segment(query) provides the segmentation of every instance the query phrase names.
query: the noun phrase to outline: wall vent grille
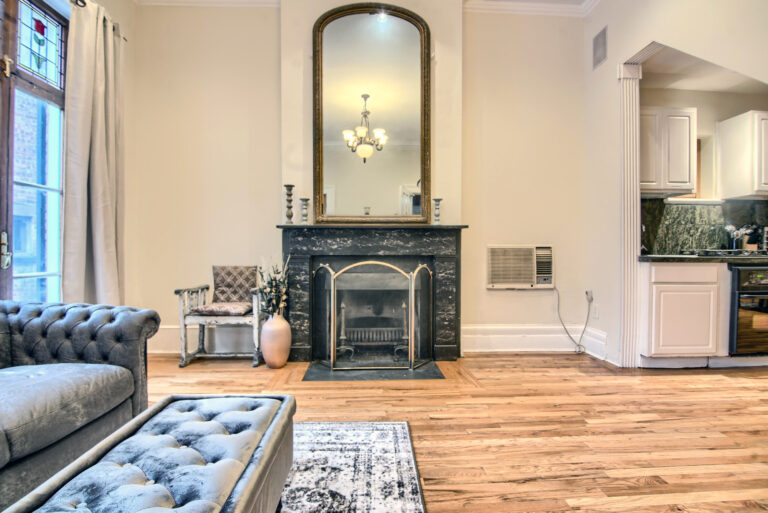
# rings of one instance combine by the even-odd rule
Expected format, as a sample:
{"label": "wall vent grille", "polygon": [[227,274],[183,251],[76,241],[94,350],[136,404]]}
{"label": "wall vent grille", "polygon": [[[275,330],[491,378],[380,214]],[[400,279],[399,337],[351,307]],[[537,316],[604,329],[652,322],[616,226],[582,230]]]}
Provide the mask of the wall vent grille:
{"label": "wall vent grille", "polygon": [[548,288],[554,288],[553,250],[551,246],[517,245],[496,245],[488,247],[488,260],[487,289],[520,289],[524,290]]}

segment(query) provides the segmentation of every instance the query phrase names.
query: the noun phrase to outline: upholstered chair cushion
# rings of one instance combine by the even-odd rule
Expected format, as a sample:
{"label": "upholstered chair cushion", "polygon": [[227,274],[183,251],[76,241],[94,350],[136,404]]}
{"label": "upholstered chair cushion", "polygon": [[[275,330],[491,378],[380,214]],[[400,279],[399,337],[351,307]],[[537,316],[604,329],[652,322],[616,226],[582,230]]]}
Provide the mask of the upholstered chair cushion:
{"label": "upholstered chair cushion", "polygon": [[251,302],[251,290],[257,287],[258,279],[258,267],[254,266],[213,266],[214,289],[213,298],[213,303],[240,302]]}
{"label": "upholstered chair cushion", "polygon": [[13,392],[3,394],[0,403],[0,439],[7,440],[7,451],[0,446],[0,468],[10,461],[17,460],[50,445],[107,413],[130,397],[134,391],[134,381],[130,370],[113,365],[76,363],[59,363],[46,365],[27,365],[11,367],[0,370],[0,390]]}
{"label": "upholstered chair cushion", "polygon": [[224,316],[242,316],[252,312],[252,303],[246,302],[223,302],[221,303],[214,303],[195,307],[191,309],[191,313],[199,315]]}

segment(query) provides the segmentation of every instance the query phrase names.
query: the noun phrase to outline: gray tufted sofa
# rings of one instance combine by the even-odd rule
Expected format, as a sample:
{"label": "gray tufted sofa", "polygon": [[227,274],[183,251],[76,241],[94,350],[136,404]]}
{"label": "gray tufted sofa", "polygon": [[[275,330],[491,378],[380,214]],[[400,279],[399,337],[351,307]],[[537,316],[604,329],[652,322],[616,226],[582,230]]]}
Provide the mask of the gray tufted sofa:
{"label": "gray tufted sofa", "polygon": [[86,513],[160,513],[164,512],[195,513],[271,513],[279,509],[280,499],[293,459],[293,418],[296,407],[295,398],[284,395],[177,395],[164,398],[97,445],[8,509],[5,513],[60,513],[66,511]]}
{"label": "gray tufted sofa", "polygon": [[160,319],[155,311],[103,305],[20,303],[0,300],[0,510],[22,497],[142,411],[147,408],[146,367],[146,341],[158,330]]}

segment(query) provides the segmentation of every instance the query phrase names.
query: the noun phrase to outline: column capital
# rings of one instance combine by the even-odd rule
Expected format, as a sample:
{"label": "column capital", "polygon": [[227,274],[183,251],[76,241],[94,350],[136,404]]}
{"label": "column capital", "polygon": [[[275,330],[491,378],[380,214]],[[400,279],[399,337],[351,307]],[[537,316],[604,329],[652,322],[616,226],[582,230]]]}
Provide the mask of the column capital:
{"label": "column capital", "polygon": [[638,80],[642,79],[642,67],[640,64],[632,63],[624,63],[618,65],[618,80]]}

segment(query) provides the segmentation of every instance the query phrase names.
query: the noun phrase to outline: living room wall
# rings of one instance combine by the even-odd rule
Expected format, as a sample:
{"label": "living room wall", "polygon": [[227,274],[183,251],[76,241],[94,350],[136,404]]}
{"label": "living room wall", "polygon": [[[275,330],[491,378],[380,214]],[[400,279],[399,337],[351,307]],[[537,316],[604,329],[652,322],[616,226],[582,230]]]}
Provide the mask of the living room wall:
{"label": "living room wall", "polygon": [[129,142],[127,171],[124,257],[125,303],[156,309],[164,320],[159,333],[150,343],[149,351],[178,351],[178,311],[173,289],[212,282],[211,265],[241,265],[266,263],[272,258],[279,261],[280,233],[274,227],[281,221],[279,8],[164,7],[139,5],[136,9],[134,33],[128,44],[136,56],[130,74],[135,92],[128,109],[131,115],[127,138]]}
{"label": "living room wall", "polygon": [[[280,252],[280,232],[273,227],[282,220],[282,181],[297,183],[297,196],[311,194],[311,25],[322,12],[344,2],[287,0],[281,8],[168,7],[144,5],[135,6],[135,34],[129,43],[135,56],[132,76],[135,98],[130,99],[129,144],[125,226],[125,302],[157,309],[164,320],[160,333],[153,339],[150,351],[177,351],[178,325],[174,288],[210,282],[210,265],[257,263]],[[567,345],[555,318],[553,292],[486,291],[485,286],[485,246],[491,243],[546,243],[555,245],[558,284],[563,292],[563,315],[572,324],[584,322],[583,238],[578,220],[583,214],[582,198],[574,192],[583,175],[581,53],[578,46],[583,23],[580,19],[462,12],[460,1],[450,6],[431,0],[402,4],[425,16],[433,32],[433,170],[435,195],[444,196],[443,222],[469,224],[464,245],[463,323],[468,326],[545,326]]]}
{"label": "living room wall", "polygon": [[[436,193],[445,196],[445,222],[465,222],[463,313],[465,326],[553,325],[556,321],[551,293],[487,292],[484,287],[484,250],[488,243],[552,243],[555,247],[557,281],[563,292],[564,317],[570,324],[583,323],[583,289],[593,288],[600,313],[590,324],[608,335],[608,359],[619,360],[619,189],[618,92],[615,67],[653,40],[768,82],[768,65],[757,56],[768,40],[762,25],[768,6],[759,0],[743,0],[737,12],[718,0],[649,1],[615,0],[600,2],[586,20],[463,12],[455,4],[435,18],[443,2],[414,0],[405,6],[425,14],[435,36],[434,122],[444,124],[435,142]],[[134,6],[119,0],[103,0],[128,33],[128,145],[123,247],[125,302],[157,309],[165,321],[150,349],[176,350],[177,314],[173,288],[209,282],[212,263],[260,263],[263,256],[279,255],[280,233],[272,227],[282,221],[281,183],[299,177],[303,195],[311,191],[311,84],[311,53],[307,31],[315,17],[340,1],[285,0],[283,8],[237,8]],[[591,38],[608,24],[608,60],[595,71],[591,70]],[[285,161],[291,144],[298,144],[301,161]],[[292,25],[291,11],[303,21]],[[286,111],[280,102],[297,104]]]}
{"label": "living room wall", "polygon": [[463,221],[470,226],[463,241],[462,300],[465,350],[566,349],[572,347],[558,323],[555,311],[555,296],[552,290],[520,291],[486,289],[487,249],[488,244],[539,244],[554,246],[555,281],[561,292],[563,318],[579,332],[584,322],[586,309],[584,290],[591,287],[584,273],[584,200],[580,187],[584,174],[584,94],[582,38],[584,21],[580,18],[465,12],[463,44]]}

